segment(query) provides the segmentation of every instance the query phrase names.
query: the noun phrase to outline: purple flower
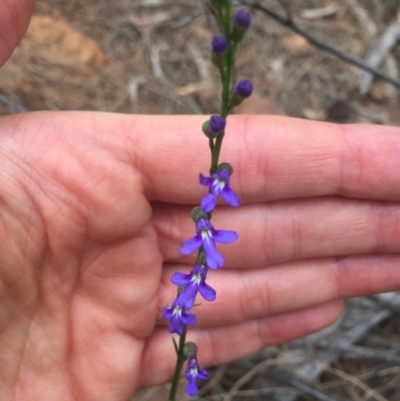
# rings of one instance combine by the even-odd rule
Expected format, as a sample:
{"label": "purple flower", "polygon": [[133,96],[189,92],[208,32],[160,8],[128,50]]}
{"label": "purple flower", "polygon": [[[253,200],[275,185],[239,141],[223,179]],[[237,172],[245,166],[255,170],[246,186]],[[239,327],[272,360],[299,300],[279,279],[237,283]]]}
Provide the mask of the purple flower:
{"label": "purple flower", "polygon": [[193,314],[186,313],[186,309],[182,302],[179,298],[175,299],[171,307],[169,308],[166,306],[163,311],[163,319],[170,319],[169,332],[172,333],[176,333],[181,336],[183,332],[183,325],[190,326],[196,324],[196,316]]}
{"label": "purple flower", "polygon": [[197,383],[197,379],[206,380],[208,379],[208,375],[206,370],[201,370],[196,356],[196,352],[189,352],[188,359],[187,367],[185,375],[188,382],[186,389],[186,392],[191,396],[195,396],[198,391]]}
{"label": "purple flower", "polygon": [[250,25],[251,21],[251,14],[245,9],[239,9],[235,16],[234,23],[238,28],[244,29],[248,29]]}
{"label": "purple flower", "polygon": [[239,200],[236,194],[230,187],[230,176],[233,171],[232,167],[227,163],[221,163],[218,167],[217,171],[209,177],[204,177],[200,172],[199,180],[200,184],[209,187],[209,193],[202,199],[201,204],[202,209],[206,212],[211,212],[215,208],[218,197],[222,194],[225,201],[230,205],[235,207],[239,207]]}
{"label": "purple flower", "polygon": [[205,283],[207,272],[207,266],[203,264],[196,264],[192,270],[190,274],[185,274],[180,272],[176,272],[172,275],[171,280],[172,283],[179,286],[185,286],[183,290],[178,297],[185,309],[190,309],[193,307],[195,299],[198,291],[204,299],[208,301],[212,301],[216,299],[216,291],[211,287]]}
{"label": "purple flower", "polygon": [[226,37],[221,35],[217,35],[219,36],[214,36],[212,40],[212,48],[213,54],[217,55],[221,55],[227,52],[229,45],[229,43]]}
{"label": "purple flower", "polygon": [[190,254],[194,252],[202,246],[203,246],[206,254],[206,261],[208,266],[212,269],[217,269],[221,268],[224,262],[223,256],[219,254],[216,248],[215,241],[222,243],[230,243],[234,242],[239,238],[236,232],[228,230],[215,230],[214,228],[208,219],[205,212],[196,219],[196,236],[193,237],[184,242],[179,251],[183,254]]}
{"label": "purple flower", "polygon": [[236,87],[235,90],[236,95],[241,98],[246,98],[250,97],[253,91],[253,86],[250,80],[241,80]]}

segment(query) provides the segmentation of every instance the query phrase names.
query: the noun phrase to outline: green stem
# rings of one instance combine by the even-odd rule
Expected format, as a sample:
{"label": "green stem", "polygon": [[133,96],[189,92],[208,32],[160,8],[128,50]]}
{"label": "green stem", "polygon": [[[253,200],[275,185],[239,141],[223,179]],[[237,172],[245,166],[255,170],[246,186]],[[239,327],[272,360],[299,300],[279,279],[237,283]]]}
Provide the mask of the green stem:
{"label": "green stem", "polygon": [[224,17],[222,11],[223,10],[219,8],[217,11],[218,21],[219,22],[221,26],[223,26],[225,22]]}
{"label": "green stem", "polygon": [[175,401],[176,397],[176,393],[178,388],[178,385],[182,368],[185,361],[184,348],[185,343],[186,341],[187,327],[188,326],[184,325],[182,335],[180,336],[178,353],[177,356],[177,361],[175,370],[173,378],[170,392],[169,396],[168,401]]}
{"label": "green stem", "polygon": [[[236,43],[231,43],[231,45],[227,55],[227,65],[225,73],[221,75],[223,82],[223,87],[221,99],[221,110],[220,115],[226,119],[230,111],[229,97],[232,83],[234,63],[235,63]],[[221,149],[223,140],[225,133],[223,132],[217,137],[214,145],[212,150],[211,161],[210,174],[213,174],[217,170],[219,159]]]}
{"label": "green stem", "polygon": [[[237,44],[231,40],[227,56],[226,70],[221,68],[220,70],[222,85],[221,108],[220,115],[226,119],[230,111],[229,97],[232,83],[234,65],[235,63],[235,57]],[[216,139],[211,154],[211,158],[210,175],[216,172],[218,166],[220,153],[225,132],[222,132]],[[231,1],[227,1],[225,9],[225,19],[223,24],[221,24],[226,38],[231,38]]]}
{"label": "green stem", "polygon": [[226,1],[225,12],[225,19],[223,23],[221,25],[224,31],[225,37],[228,38],[229,38],[231,29],[231,9],[232,7],[231,0],[227,0],[229,1]]}

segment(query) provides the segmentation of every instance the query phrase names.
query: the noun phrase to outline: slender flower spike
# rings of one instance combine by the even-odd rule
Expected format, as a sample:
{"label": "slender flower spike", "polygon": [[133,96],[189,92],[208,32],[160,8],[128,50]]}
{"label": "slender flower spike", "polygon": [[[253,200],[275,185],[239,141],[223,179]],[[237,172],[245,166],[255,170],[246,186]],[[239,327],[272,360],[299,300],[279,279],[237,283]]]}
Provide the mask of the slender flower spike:
{"label": "slender flower spike", "polygon": [[186,376],[188,382],[186,390],[189,396],[195,396],[198,392],[197,379],[206,380],[208,379],[208,374],[206,370],[201,370],[198,363],[196,354],[197,346],[193,343],[187,343],[186,346],[190,349],[188,350]]}
{"label": "slender flower spike", "polygon": [[196,224],[196,235],[184,242],[179,251],[184,255],[193,253],[202,246],[204,247],[207,265],[212,269],[220,269],[224,262],[222,255],[217,251],[215,241],[222,243],[233,243],[238,239],[238,235],[236,232],[228,230],[215,230],[213,226],[208,219],[207,214],[198,207],[193,209],[192,215]]}
{"label": "slender flower spike", "polygon": [[187,313],[182,301],[177,297],[170,308],[165,307],[163,311],[163,319],[170,319],[169,332],[172,333],[176,333],[181,336],[183,332],[183,325],[190,326],[196,324],[196,315]]}
{"label": "slender flower spike", "polygon": [[220,269],[224,263],[224,259],[217,249],[216,242],[229,244],[238,240],[239,236],[235,231],[227,230],[216,230],[210,220],[221,195],[226,203],[234,207],[239,207],[239,199],[235,192],[230,188],[230,178],[233,172],[232,166],[228,163],[219,163],[221,149],[226,130],[226,120],[233,108],[237,106],[252,94],[254,85],[248,80],[242,80],[235,86],[233,82],[236,53],[237,47],[244,38],[251,23],[251,15],[246,9],[240,9],[236,14],[232,15],[233,0],[207,0],[214,9],[222,34],[212,37],[210,55],[211,61],[218,70],[222,82],[221,114],[212,115],[202,124],[202,129],[208,140],[211,156],[210,176],[199,175],[199,181],[201,185],[207,187],[207,193],[201,200],[201,206],[195,207],[190,214],[195,224],[195,235],[183,242],[179,252],[184,255],[193,255],[196,250],[198,255],[195,265],[189,273],[175,272],[171,278],[171,282],[177,286],[177,295],[171,306],[166,306],[163,311],[163,317],[169,320],[169,332],[180,334],[179,345],[174,339],[174,345],[177,356],[175,371],[168,400],[175,401],[177,396],[178,384],[184,361],[188,361],[185,373],[187,380],[186,392],[191,396],[196,396],[198,392],[198,379],[208,380],[208,373],[200,368],[197,358],[197,344],[186,341],[187,327],[196,323],[196,317],[193,312],[198,293],[207,301],[214,301],[216,297],[216,291],[206,283],[209,269]]}
{"label": "slender flower spike", "polygon": [[178,297],[185,309],[190,309],[193,307],[196,295],[197,295],[198,291],[204,299],[208,301],[214,301],[216,298],[216,291],[211,287],[205,283],[207,272],[207,266],[204,264],[196,264],[192,270],[190,274],[185,274],[180,272],[176,272],[172,275],[171,280],[172,283],[179,286],[185,286],[183,290]]}
{"label": "slender flower spike", "polygon": [[216,173],[212,174],[211,177],[204,177],[200,172],[199,180],[200,184],[209,187],[209,193],[202,199],[201,204],[202,209],[206,212],[211,212],[215,208],[218,197],[222,194],[225,201],[230,205],[234,207],[239,207],[239,200],[236,194],[230,187],[230,176],[233,172],[233,169],[231,165],[227,163],[221,163],[218,167]]}
{"label": "slender flower spike", "polygon": [[213,37],[211,44],[212,44],[212,50],[214,55],[221,55],[227,52],[227,51],[229,47],[229,43],[226,37],[222,35],[218,35]]}

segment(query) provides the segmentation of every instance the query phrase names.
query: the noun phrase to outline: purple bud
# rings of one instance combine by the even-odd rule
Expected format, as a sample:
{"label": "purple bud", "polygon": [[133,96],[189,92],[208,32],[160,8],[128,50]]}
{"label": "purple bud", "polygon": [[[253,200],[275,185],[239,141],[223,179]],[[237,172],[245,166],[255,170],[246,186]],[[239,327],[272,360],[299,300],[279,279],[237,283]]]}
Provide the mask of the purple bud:
{"label": "purple bud", "polygon": [[251,21],[251,14],[245,9],[240,9],[236,14],[234,21],[234,24],[239,28],[244,29],[248,29],[250,25]]}
{"label": "purple bud", "polygon": [[212,40],[212,49],[214,54],[219,55],[223,54],[224,53],[228,50],[229,45],[228,41],[225,36],[220,35],[218,36],[214,36]]}
{"label": "purple bud", "polygon": [[224,131],[226,124],[226,120],[222,117],[219,115],[213,115],[210,119],[209,132],[210,134],[215,135],[216,135]]}
{"label": "purple bud", "polygon": [[250,80],[241,80],[236,87],[235,90],[236,95],[240,97],[241,98],[246,98],[250,97],[253,91],[253,86]]}

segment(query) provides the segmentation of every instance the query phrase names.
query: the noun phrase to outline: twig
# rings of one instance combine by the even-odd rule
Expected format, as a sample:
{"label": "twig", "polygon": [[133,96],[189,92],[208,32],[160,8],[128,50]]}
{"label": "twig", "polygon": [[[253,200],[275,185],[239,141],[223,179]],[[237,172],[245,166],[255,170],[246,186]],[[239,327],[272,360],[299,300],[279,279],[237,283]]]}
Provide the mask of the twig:
{"label": "twig", "polygon": [[283,9],[285,10],[287,18],[291,20],[292,18],[292,14],[290,5],[287,0],[278,0]]}
{"label": "twig", "polygon": [[400,315],[400,293],[398,292],[393,292],[389,293],[374,295],[367,297],[377,305],[389,311],[398,315]]}
{"label": "twig", "polygon": [[355,16],[359,22],[362,28],[364,28],[367,34],[371,37],[375,36],[375,35],[377,31],[377,27],[373,20],[371,19],[369,14],[366,9],[360,6],[357,0],[347,0],[348,3],[350,8]]}
{"label": "twig", "polygon": [[235,0],[235,4],[249,5],[266,13],[281,24],[287,27],[307,39],[313,45],[336,56],[344,61],[357,66],[362,69],[369,72],[375,76],[399,88],[400,88],[400,80],[394,78],[379,69],[369,65],[360,58],[344,51],[338,47],[315,36],[309,31],[295,22],[286,15],[278,11],[273,7],[259,0]]}
{"label": "twig", "polygon": [[197,18],[203,14],[203,10],[200,8],[198,8],[194,10],[194,12],[188,15],[184,15],[182,18],[171,24],[171,28],[175,29],[182,28],[182,27],[191,23]]}
{"label": "twig", "polygon": [[[400,14],[398,19],[386,29],[381,38],[376,44],[370,51],[367,57],[367,63],[371,66],[378,67],[381,63],[384,58],[389,55],[390,52],[400,39]],[[359,83],[359,88],[360,94],[364,95],[368,92],[371,82],[372,84],[373,77],[370,73],[363,71],[360,76]]]}
{"label": "twig", "polygon": [[250,380],[256,375],[261,372],[268,367],[278,364],[286,357],[284,355],[276,358],[272,359],[265,360],[260,363],[256,365],[245,374],[238,380],[234,384],[224,398],[223,401],[230,401],[240,388]]}
{"label": "twig", "polygon": [[16,114],[26,112],[27,110],[26,108],[19,103],[10,99],[4,95],[0,94],[0,104],[4,106],[7,111],[12,114]]}
{"label": "twig", "polygon": [[[291,356],[291,363],[286,367],[282,366],[281,369],[289,372],[286,373],[293,376],[293,369],[295,369],[296,374],[299,378],[306,377],[311,381],[317,380],[324,370],[324,366],[331,365],[339,356],[343,354],[342,348],[349,349],[354,344],[364,337],[372,328],[392,314],[389,311],[383,310],[371,300],[362,298],[347,302],[345,312],[337,323],[321,332],[313,334],[306,339],[293,341],[291,344],[292,350],[286,352],[287,357]],[[284,392],[275,393],[275,399],[281,401],[294,401],[298,399],[295,393]],[[261,382],[264,385],[272,384],[267,375]],[[300,359],[300,363],[295,361]]]}
{"label": "twig", "polygon": [[352,383],[357,387],[364,391],[368,396],[373,398],[377,401],[389,401],[384,397],[382,396],[370,387],[366,385],[366,384],[356,377],[340,370],[320,363],[323,366],[324,370],[339,377]]}
{"label": "twig", "polygon": [[384,350],[354,345],[344,345],[337,348],[341,355],[348,359],[358,359],[363,358],[371,360],[380,360],[384,361],[398,365],[400,364],[400,354],[398,349]]}
{"label": "twig", "polygon": [[[288,384],[297,389],[303,394],[307,394],[311,395],[317,399],[321,401],[338,401],[337,399],[330,396],[324,393],[320,390],[314,387],[299,377],[295,377],[288,372],[283,370],[277,370],[274,372],[269,373],[269,377],[278,382]],[[350,399],[345,398],[344,399],[342,395],[340,401],[346,401]]]}

